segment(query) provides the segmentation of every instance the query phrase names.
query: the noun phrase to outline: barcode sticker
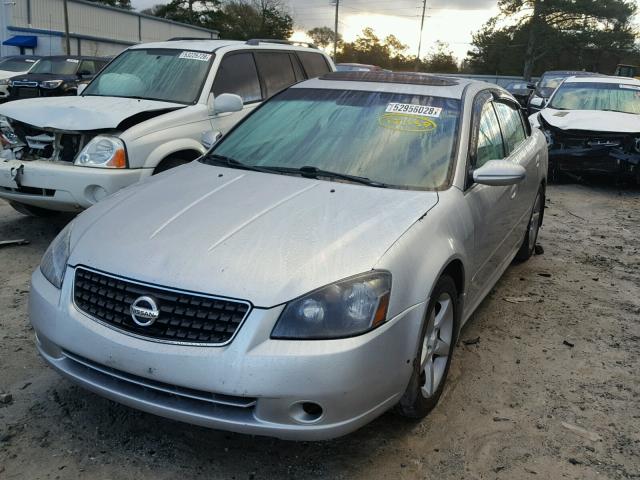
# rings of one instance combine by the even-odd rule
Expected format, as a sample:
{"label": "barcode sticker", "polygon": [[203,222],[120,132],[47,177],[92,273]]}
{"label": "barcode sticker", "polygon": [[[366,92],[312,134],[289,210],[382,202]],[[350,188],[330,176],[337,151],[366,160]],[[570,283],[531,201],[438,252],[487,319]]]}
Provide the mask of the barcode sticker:
{"label": "barcode sticker", "polygon": [[211,54],[204,53],[200,52],[188,51],[183,51],[179,56],[180,59],[188,59],[208,62],[211,58]]}
{"label": "barcode sticker", "polygon": [[390,113],[398,113],[422,116],[427,117],[439,118],[443,109],[439,107],[426,106],[414,104],[389,103],[385,111],[385,112]]}

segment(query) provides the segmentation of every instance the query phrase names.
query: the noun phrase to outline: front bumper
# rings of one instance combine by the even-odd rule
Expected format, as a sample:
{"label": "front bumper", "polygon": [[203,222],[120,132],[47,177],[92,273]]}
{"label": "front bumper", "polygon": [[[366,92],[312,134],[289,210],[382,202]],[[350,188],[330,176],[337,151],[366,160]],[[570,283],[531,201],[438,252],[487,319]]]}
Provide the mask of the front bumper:
{"label": "front bumper", "polygon": [[554,177],[559,173],[578,175],[607,175],[640,180],[640,154],[628,154],[618,148],[604,147],[594,147],[590,148],[550,148],[549,153],[549,169]]}
{"label": "front bumper", "polygon": [[[164,344],[130,336],[104,326],[79,311],[71,302],[74,269],[68,267],[62,290],[57,290],[37,271],[33,274],[30,301],[30,318],[36,332],[38,348],[47,362],[66,377],[86,388],[113,400],[150,413],[198,425],[243,433],[265,435],[294,440],[321,440],[344,435],[364,425],[396,404],[407,386],[425,307],[424,303],[412,307],[372,332],[355,338],[325,341],[287,341],[270,339],[269,335],[283,307],[264,309],[254,308],[231,343],[222,347],[207,347]],[[302,402],[312,402],[322,408],[321,416],[311,418],[301,411]]]}
{"label": "front bumper", "polygon": [[43,160],[22,161],[18,160],[0,160],[0,198],[47,209],[63,211],[78,211],[89,207],[109,195],[152,174],[152,169],[108,169],[81,167],[65,162],[54,162]]}

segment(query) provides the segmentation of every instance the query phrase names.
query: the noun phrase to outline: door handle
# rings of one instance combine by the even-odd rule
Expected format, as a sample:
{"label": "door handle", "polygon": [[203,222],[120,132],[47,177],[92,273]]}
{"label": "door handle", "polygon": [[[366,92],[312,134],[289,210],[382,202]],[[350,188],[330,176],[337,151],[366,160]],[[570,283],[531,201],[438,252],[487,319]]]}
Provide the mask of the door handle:
{"label": "door handle", "polygon": [[510,198],[513,199],[516,197],[518,190],[518,185],[514,185],[511,187],[511,191]]}
{"label": "door handle", "polygon": [[539,168],[540,166],[540,154],[537,154],[536,157],[536,168]]}

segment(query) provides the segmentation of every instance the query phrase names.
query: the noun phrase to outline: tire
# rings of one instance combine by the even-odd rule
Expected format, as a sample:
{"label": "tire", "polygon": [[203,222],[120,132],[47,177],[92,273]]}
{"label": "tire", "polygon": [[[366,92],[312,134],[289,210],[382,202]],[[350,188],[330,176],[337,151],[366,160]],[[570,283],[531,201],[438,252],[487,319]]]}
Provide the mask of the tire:
{"label": "tire", "polygon": [[519,262],[527,261],[534,253],[536,244],[544,213],[543,211],[545,203],[545,192],[544,187],[541,186],[536,196],[530,217],[522,244],[516,255],[515,260]]}
{"label": "tire", "polygon": [[60,212],[39,207],[28,205],[21,203],[12,201],[8,203],[18,212],[24,215],[35,217],[45,218],[57,216]]}
{"label": "tire", "polygon": [[459,322],[459,313],[458,294],[455,283],[451,277],[445,275],[438,280],[434,289],[421,330],[420,343],[414,361],[414,370],[404,395],[395,410],[404,417],[415,419],[422,419],[435,408],[442,393],[449,370],[453,351],[457,337]]}
{"label": "tire", "polygon": [[153,173],[155,175],[190,162],[192,160],[187,160],[177,157],[167,157],[158,164]]}

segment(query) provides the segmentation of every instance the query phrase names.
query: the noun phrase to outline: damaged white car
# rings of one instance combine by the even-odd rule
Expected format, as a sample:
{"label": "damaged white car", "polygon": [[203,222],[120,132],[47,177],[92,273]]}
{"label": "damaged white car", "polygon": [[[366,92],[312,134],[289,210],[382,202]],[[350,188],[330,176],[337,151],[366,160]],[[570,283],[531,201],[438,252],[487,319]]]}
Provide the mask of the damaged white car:
{"label": "damaged white car", "polygon": [[37,98],[12,102],[0,107],[0,144],[5,145],[0,155],[0,195],[22,214],[47,215],[57,211],[78,211],[88,207],[118,190],[151,175],[191,161],[205,153],[218,136],[228,130],[265,99],[296,82],[332,71],[334,67],[329,57],[316,49],[291,44],[281,41],[263,41],[179,40],[133,46],[118,56],[76,97]]}
{"label": "damaged white car", "polygon": [[578,179],[588,176],[605,175],[640,182],[640,81],[630,78],[602,76],[570,77],[561,84],[551,98],[546,108],[530,117],[531,125],[542,130],[547,139],[549,150],[549,175],[551,179],[558,179],[562,176]]}

